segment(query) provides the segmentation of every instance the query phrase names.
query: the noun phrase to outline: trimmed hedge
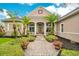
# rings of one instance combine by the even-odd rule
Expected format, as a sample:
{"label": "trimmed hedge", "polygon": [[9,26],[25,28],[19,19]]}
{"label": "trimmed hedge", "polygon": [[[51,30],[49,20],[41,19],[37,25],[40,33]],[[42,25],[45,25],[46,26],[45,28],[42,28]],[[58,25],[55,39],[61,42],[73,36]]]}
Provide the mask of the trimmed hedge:
{"label": "trimmed hedge", "polygon": [[5,34],[5,32],[0,32],[0,36],[6,35]]}
{"label": "trimmed hedge", "polygon": [[49,35],[45,36],[45,37],[48,42],[53,42],[56,38],[57,40],[57,37],[53,35]]}
{"label": "trimmed hedge", "polygon": [[33,42],[34,41],[36,37],[32,35],[30,35],[26,38],[30,41],[28,42]]}

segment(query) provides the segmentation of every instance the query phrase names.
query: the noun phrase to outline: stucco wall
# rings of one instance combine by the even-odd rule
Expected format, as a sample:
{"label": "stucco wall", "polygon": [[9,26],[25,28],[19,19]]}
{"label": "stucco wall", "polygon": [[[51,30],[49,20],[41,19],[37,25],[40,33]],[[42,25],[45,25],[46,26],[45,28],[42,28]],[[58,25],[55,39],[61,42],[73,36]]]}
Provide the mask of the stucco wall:
{"label": "stucco wall", "polygon": [[[30,13],[28,15],[29,19],[30,18],[32,19],[29,21],[33,22],[37,22],[35,23],[40,22],[47,22],[49,21],[44,18],[44,17],[48,15],[49,14],[50,14],[47,10],[42,7],[39,7],[37,8]],[[37,13],[39,12],[37,11],[42,10],[42,14]]]}
{"label": "stucco wall", "polygon": [[[13,31],[14,31],[13,28],[13,22],[4,22],[4,28],[7,36],[8,34],[8,36],[12,35]],[[23,32],[23,27],[22,23],[18,22],[16,23],[19,24],[20,24],[20,31]]]}
{"label": "stucco wall", "polygon": [[[39,7],[37,8],[28,14],[27,16],[31,19],[30,22],[34,22],[35,25],[36,23],[36,30],[34,31],[38,32],[37,23],[40,22],[44,23],[45,25],[48,21],[49,23],[49,21],[45,19],[45,15],[46,16],[51,13],[42,7]],[[5,23],[5,27],[6,31],[8,34],[6,35],[9,35],[12,31],[13,33],[13,29],[11,28],[13,28],[11,24],[13,23],[11,22],[7,22],[9,21],[5,22],[3,23]],[[40,10],[42,10],[42,13],[40,14],[37,12]],[[23,30],[22,26],[23,27],[21,24],[21,33]],[[44,25],[44,32],[46,32],[46,29]],[[34,33],[35,32],[31,33],[34,34]],[[8,27],[9,27],[9,28],[8,29]]]}
{"label": "stucco wall", "polygon": [[[79,42],[79,14],[75,14],[77,15],[74,15],[70,17],[67,18],[67,19],[57,23],[56,26],[56,32],[55,33],[59,36],[69,39],[73,41]],[[60,29],[60,24],[64,24],[64,32],[61,32]]]}

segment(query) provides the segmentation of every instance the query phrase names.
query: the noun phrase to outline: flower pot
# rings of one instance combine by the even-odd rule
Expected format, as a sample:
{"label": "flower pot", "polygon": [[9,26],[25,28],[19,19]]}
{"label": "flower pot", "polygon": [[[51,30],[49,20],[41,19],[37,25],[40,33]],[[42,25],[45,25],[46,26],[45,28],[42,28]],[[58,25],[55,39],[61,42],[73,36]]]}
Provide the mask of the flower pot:
{"label": "flower pot", "polygon": [[27,47],[29,43],[30,42],[23,42],[21,45],[23,49],[27,49]]}
{"label": "flower pot", "polygon": [[53,43],[54,46],[56,50],[60,50],[62,48],[62,44],[63,44],[61,41],[57,40],[56,39]]}

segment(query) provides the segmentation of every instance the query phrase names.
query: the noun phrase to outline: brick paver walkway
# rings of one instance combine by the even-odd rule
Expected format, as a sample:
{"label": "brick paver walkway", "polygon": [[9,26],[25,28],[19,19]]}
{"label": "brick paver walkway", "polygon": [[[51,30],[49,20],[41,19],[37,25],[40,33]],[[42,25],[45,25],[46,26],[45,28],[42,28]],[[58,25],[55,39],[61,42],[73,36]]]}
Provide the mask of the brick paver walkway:
{"label": "brick paver walkway", "polygon": [[45,36],[39,35],[37,36],[35,41],[30,43],[25,51],[25,56],[53,56],[58,54],[58,51],[55,50],[51,43],[47,42],[44,37]]}

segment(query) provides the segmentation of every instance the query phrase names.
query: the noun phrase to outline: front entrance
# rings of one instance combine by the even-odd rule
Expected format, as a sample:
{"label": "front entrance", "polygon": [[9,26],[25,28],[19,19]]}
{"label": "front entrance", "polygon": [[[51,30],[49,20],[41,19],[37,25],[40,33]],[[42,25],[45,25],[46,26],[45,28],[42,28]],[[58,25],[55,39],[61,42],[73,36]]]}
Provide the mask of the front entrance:
{"label": "front entrance", "polygon": [[40,22],[38,23],[37,24],[37,34],[44,34],[44,23]]}

